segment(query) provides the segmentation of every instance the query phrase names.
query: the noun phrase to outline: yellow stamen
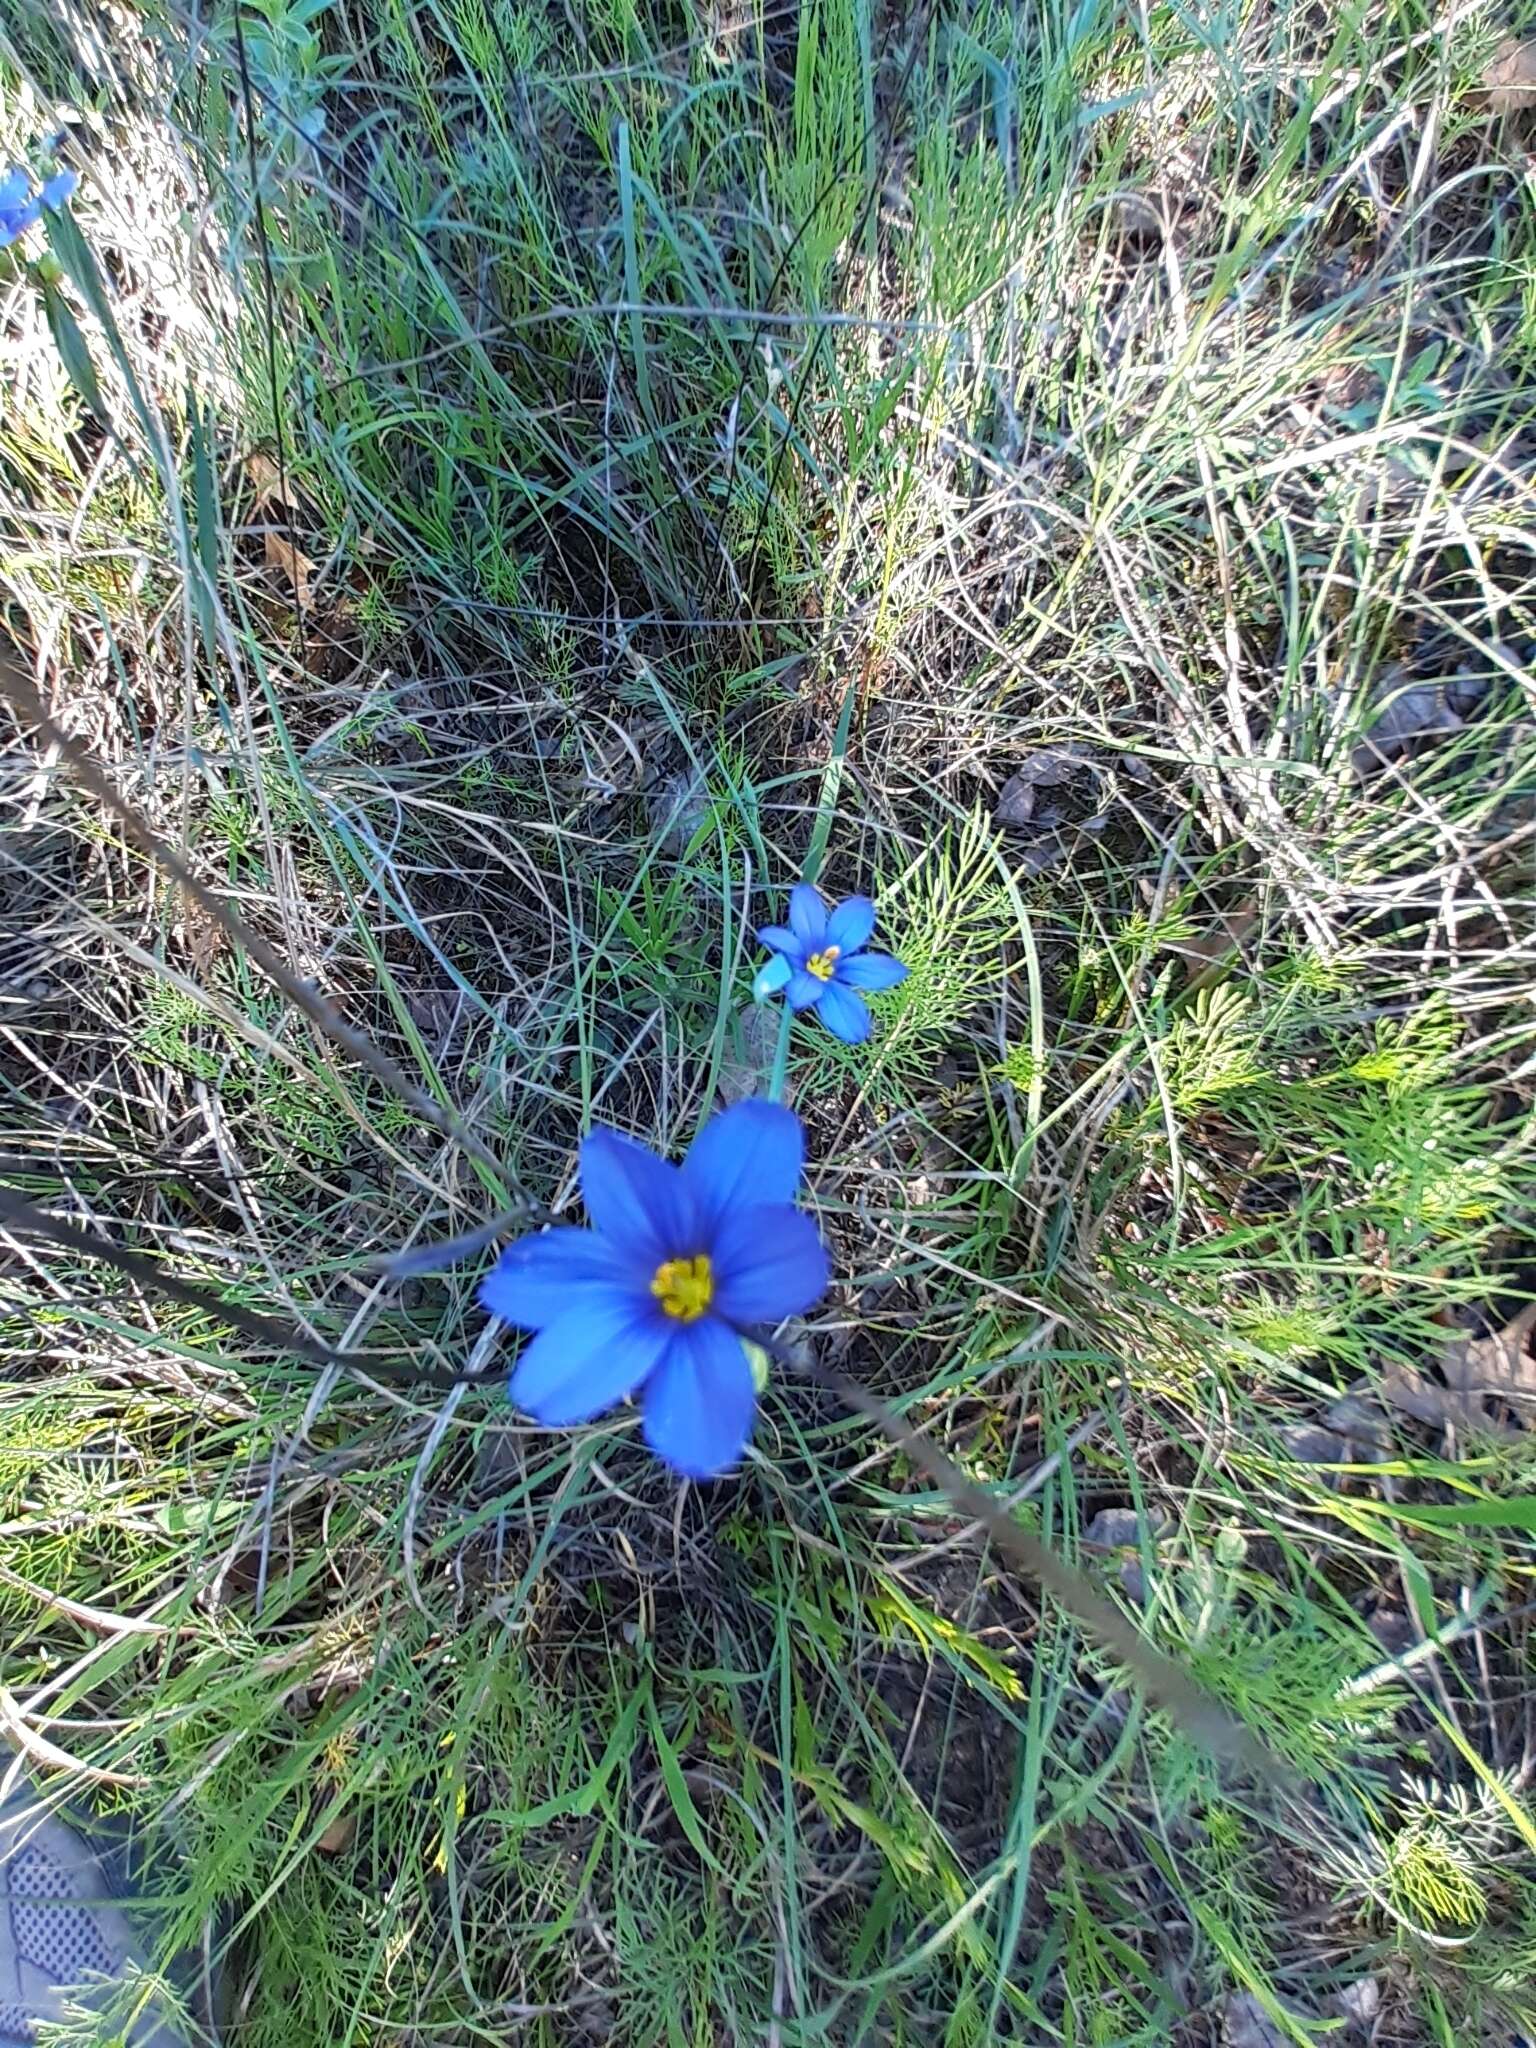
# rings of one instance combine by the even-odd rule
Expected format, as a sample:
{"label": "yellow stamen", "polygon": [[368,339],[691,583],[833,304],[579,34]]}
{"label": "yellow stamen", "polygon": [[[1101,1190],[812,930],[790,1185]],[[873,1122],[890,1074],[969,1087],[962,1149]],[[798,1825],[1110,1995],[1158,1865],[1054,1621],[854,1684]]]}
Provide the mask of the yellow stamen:
{"label": "yellow stamen", "polygon": [[651,1283],[650,1291],[659,1301],[665,1313],[683,1323],[691,1323],[707,1312],[713,1297],[713,1278],[709,1256],[701,1254],[695,1257],[672,1259],[659,1266]]}
{"label": "yellow stamen", "polygon": [[816,978],[824,982],[829,982],[833,977],[841,949],[835,945],[829,945],[823,950],[807,957],[804,964],[806,971]]}

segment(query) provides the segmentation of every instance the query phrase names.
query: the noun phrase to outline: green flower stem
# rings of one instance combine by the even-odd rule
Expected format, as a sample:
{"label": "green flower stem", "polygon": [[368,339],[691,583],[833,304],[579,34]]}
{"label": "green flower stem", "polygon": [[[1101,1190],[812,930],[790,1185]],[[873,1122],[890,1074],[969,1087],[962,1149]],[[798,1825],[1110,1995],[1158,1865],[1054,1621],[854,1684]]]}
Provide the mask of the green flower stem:
{"label": "green flower stem", "polygon": [[782,1006],[779,1027],[767,1092],[767,1099],[773,1102],[782,1102],[784,1095],[793,1014],[786,1001]]}

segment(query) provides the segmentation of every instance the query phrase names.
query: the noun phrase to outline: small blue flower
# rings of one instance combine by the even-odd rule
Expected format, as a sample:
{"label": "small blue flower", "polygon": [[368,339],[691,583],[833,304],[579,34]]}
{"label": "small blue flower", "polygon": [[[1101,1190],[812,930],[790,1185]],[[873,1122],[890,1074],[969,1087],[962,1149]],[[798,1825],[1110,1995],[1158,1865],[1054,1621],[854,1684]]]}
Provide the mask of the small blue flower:
{"label": "small blue flower", "polygon": [[685,1477],[714,1478],[738,1462],[751,1436],[757,1393],[742,1334],[811,1308],[830,1284],[828,1257],[811,1220],[792,1206],[805,1156],[800,1119],[782,1106],[751,1098],[719,1114],[702,1130],[679,1168],[618,1133],[599,1128],[582,1143],[580,1162],[582,1193],[592,1229],[554,1228],[509,1246],[480,1288],[481,1304],[511,1324],[537,1333],[516,1361],[509,1388],[513,1401],[546,1427],[589,1421],[639,1390],[647,1441],[662,1460]]}
{"label": "small blue flower", "polygon": [[829,912],[816,888],[802,882],[791,891],[788,927],[764,927],[756,937],[775,954],[755,978],[753,994],[758,1002],[782,990],[794,1011],[814,1007],[830,1032],[850,1045],[867,1040],[872,1028],[871,1013],[859,993],[892,988],[905,979],[908,969],[891,955],[864,950],[875,925],[875,905],[865,896],[847,898]]}
{"label": "small blue flower", "polygon": [[0,246],[9,245],[37,220],[41,210],[41,199],[29,198],[31,181],[26,169],[13,165],[0,182]]}
{"label": "small blue flower", "polygon": [[45,181],[40,190],[33,195],[31,177],[24,167],[13,165],[0,181],[0,247],[10,245],[38,220],[44,208],[57,208],[66,203],[78,183],[76,173],[66,170]]}

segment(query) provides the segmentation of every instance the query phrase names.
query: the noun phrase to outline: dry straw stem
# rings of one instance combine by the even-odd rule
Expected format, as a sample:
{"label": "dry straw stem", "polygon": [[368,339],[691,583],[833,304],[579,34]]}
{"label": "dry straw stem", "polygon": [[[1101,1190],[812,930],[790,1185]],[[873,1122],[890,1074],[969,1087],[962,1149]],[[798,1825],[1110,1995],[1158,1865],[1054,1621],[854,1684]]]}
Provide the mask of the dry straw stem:
{"label": "dry straw stem", "polygon": [[984,1528],[998,1549],[1080,1621],[1137,1676],[1149,1697],[1215,1758],[1278,1785],[1292,1781],[1287,1767],[1173,1660],[1153,1649],[1082,1571],[1067,1563],[1031,1532],[1011,1518],[926,1436],[910,1427],[889,1406],[853,1380],[763,1338],[764,1345],[777,1359],[832,1391],[848,1407],[872,1420],[965,1515]]}

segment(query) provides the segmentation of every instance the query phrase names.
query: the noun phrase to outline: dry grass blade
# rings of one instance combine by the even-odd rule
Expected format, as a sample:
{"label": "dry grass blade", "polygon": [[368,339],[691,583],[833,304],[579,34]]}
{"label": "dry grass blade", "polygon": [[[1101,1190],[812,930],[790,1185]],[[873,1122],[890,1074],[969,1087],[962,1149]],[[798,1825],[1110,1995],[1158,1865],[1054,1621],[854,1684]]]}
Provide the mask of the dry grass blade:
{"label": "dry grass blade", "polygon": [[361,1356],[334,1349],[284,1323],[184,1281],[152,1260],[128,1248],[107,1243],[85,1231],[44,1214],[13,1189],[0,1182],[0,1217],[16,1230],[109,1265],[144,1286],[236,1329],[265,1349],[298,1357],[313,1365],[445,1388],[463,1388],[489,1376],[480,1373],[450,1374],[412,1360],[381,1355]]}
{"label": "dry grass blade", "polygon": [[73,1779],[94,1784],[124,1788],[139,1788],[150,1783],[144,1776],[82,1762],[37,1732],[30,1724],[9,1691],[0,1685],[0,1730],[35,1766],[61,1772]]}
{"label": "dry grass blade", "polygon": [[62,1615],[88,1629],[107,1637],[126,1635],[162,1636],[167,1633],[167,1625],[144,1617],[117,1614],[53,1593],[0,1564],[0,1583],[38,1602],[40,1606]]}
{"label": "dry grass blade", "polygon": [[463,1388],[488,1376],[478,1373],[450,1374],[412,1360],[374,1355],[365,1357],[336,1350],[286,1324],[186,1282],[152,1260],[128,1248],[109,1244],[85,1231],[44,1214],[9,1187],[0,1182],[0,1215],[13,1229],[43,1239],[69,1251],[104,1262],[144,1286],[240,1331],[263,1348],[298,1357],[313,1365],[445,1388]]}

